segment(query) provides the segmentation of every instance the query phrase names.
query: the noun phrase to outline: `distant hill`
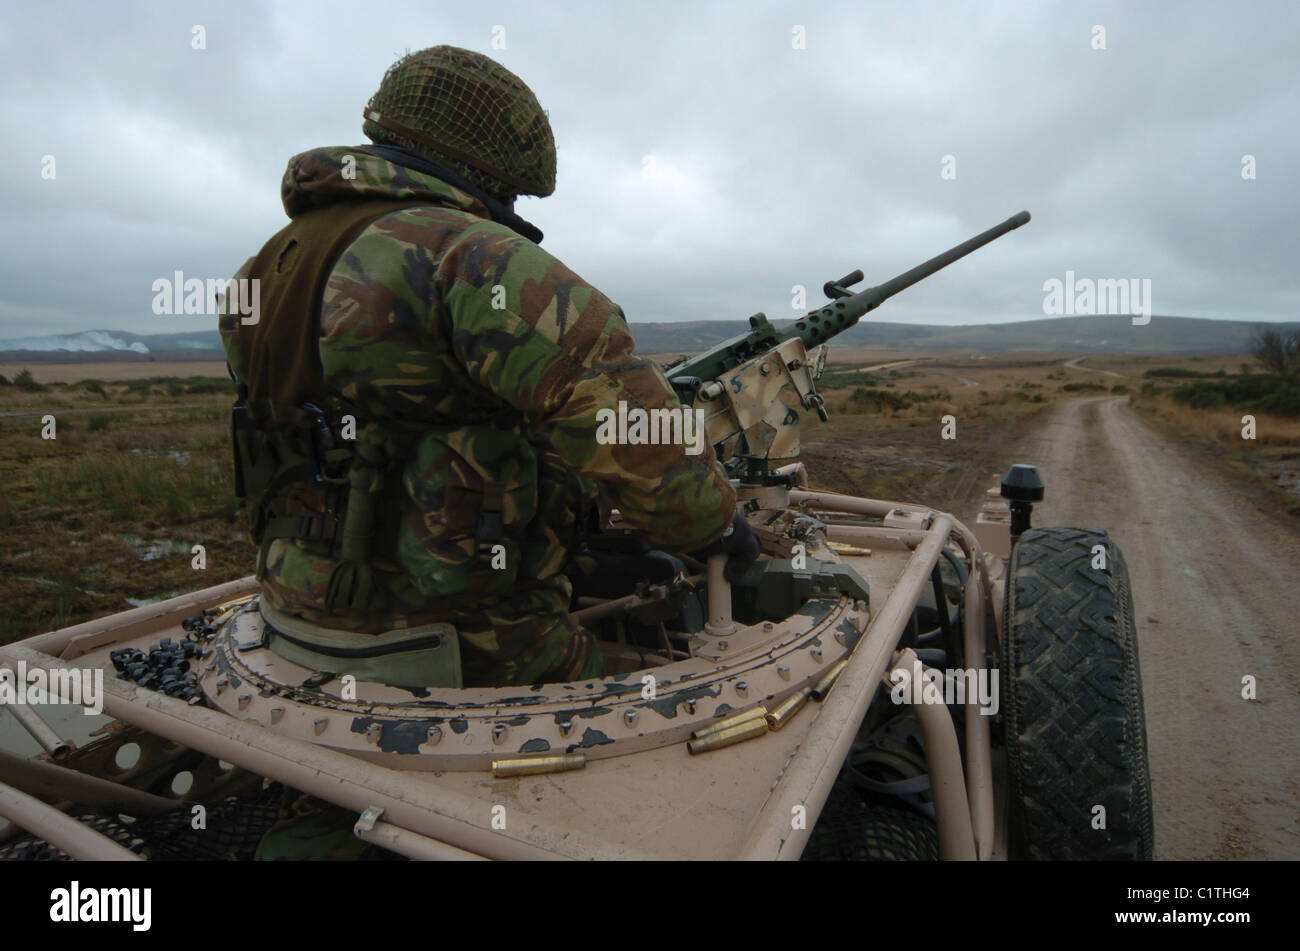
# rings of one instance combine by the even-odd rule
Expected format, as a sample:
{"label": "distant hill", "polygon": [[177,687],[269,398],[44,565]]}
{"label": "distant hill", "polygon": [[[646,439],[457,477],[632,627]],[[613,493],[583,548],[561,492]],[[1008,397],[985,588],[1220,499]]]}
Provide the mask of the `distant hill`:
{"label": "distant hill", "polygon": [[181,333],[143,334],[104,330],[0,340],[0,362],[14,363],[27,362],[75,363],[79,362],[212,360],[224,358],[218,332],[214,329]]}
{"label": "distant hill", "polygon": [[[1157,354],[1244,353],[1248,348],[1253,322],[1153,315],[1148,324],[1136,327],[1128,316],[1058,317],[1008,323],[952,326],[873,322],[869,317],[833,341],[843,345],[907,349],[941,349],[976,352]],[[686,323],[632,323],[639,351],[660,354],[695,352],[749,329],[745,320]],[[1269,324],[1276,329],[1300,330],[1300,323]]]}
{"label": "distant hill", "polygon": [[[952,326],[873,322],[869,318],[835,339],[839,344],[900,349],[941,349],[971,352],[1161,354],[1246,353],[1253,322],[1155,315],[1147,325],[1134,326],[1128,316],[1057,317],[1000,324]],[[223,358],[219,335],[215,330],[145,335],[126,332],[99,330],[78,333],[0,340],[0,363],[211,360]],[[659,354],[695,353],[749,329],[746,321],[665,322],[634,322],[631,326],[639,352]],[[1300,330],[1300,323],[1270,324],[1277,329]]]}

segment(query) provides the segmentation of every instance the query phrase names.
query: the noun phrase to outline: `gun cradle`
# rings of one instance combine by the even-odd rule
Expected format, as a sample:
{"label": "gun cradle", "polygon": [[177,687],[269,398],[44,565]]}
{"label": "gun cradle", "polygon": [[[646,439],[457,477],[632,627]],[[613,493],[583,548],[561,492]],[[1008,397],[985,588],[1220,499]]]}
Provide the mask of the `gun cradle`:
{"label": "gun cradle", "polygon": [[821,399],[815,389],[812,369],[802,339],[791,338],[726,372],[724,376],[701,388],[695,397],[694,408],[705,410],[704,420],[710,443],[718,444],[738,434],[739,438],[735,454],[764,458],[774,462],[798,459],[799,453],[799,411],[819,407]]}

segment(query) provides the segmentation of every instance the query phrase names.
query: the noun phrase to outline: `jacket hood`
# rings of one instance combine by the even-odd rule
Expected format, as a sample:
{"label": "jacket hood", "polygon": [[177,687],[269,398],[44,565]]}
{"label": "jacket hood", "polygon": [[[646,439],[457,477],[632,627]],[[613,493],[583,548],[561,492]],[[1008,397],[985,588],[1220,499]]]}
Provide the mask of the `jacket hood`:
{"label": "jacket hood", "polygon": [[281,182],[282,203],[289,217],[293,218],[307,211],[346,200],[424,200],[506,225],[530,240],[540,243],[543,233],[499,202],[453,172],[412,151],[388,146],[318,147],[295,156],[289,162]]}

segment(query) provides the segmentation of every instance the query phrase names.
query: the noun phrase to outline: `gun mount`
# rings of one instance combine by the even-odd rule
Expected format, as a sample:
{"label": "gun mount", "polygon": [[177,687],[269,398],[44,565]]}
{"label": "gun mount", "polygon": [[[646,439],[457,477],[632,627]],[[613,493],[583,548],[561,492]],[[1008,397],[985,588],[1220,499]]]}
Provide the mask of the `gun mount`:
{"label": "gun mount", "polygon": [[831,302],[784,326],[776,328],[762,312],[749,317],[751,329],[669,369],[666,375],[683,402],[702,411],[710,440],[717,445],[737,436],[735,449],[727,467],[746,483],[773,484],[784,480],[771,472],[769,463],[794,461],[799,455],[799,410],[814,410],[823,421],[828,417],[822,398],[817,392],[809,351],[855,325],[860,318],[896,294],[1030,220],[1030,214],[1024,210],[996,226],[879,285],[855,292],[849,288],[865,279],[860,269],[822,286]]}

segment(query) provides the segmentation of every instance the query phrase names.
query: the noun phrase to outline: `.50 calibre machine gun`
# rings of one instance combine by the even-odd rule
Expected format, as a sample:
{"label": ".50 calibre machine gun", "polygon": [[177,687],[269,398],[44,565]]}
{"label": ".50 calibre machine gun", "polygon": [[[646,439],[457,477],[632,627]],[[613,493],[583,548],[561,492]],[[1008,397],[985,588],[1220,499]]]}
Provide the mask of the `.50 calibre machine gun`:
{"label": ".50 calibre machine gun", "polygon": [[1027,210],[880,285],[855,292],[848,289],[865,278],[861,269],[822,286],[831,302],[778,329],[761,312],[749,318],[751,330],[728,340],[699,355],[669,368],[665,373],[684,405],[703,410],[709,440],[718,445],[737,437],[732,456],[726,464],[731,475],[746,483],[765,485],[786,482],[786,478],[773,473],[770,464],[792,461],[799,456],[798,409],[813,410],[824,420],[828,418],[822,397],[815,391],[815,367],[810,364],[808,351],[847,329],[887,299],[1030,220]]}

